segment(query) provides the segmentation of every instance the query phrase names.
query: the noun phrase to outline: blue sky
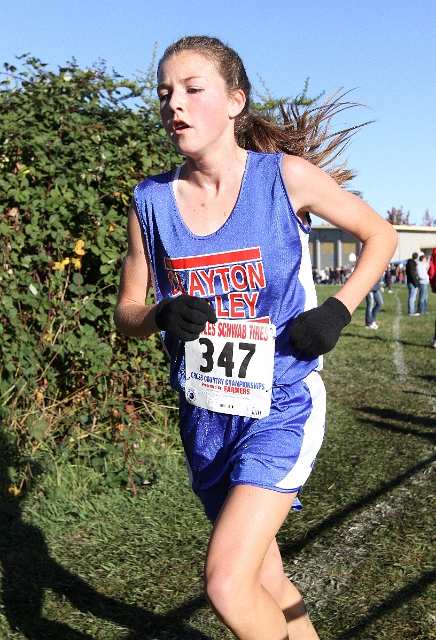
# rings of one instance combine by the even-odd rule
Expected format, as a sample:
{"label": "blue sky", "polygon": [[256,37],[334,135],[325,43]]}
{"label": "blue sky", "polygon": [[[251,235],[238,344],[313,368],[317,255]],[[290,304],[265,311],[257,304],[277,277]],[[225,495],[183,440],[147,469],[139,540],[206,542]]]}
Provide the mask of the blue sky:
{"label": "blue sky", "polygon": [[195,34],[217,36],[235,48],[243,59],[252,83],[261,89],[257,74],[261,76],[276,97],[301,93],[306,77],[310,77],[309,94],[330,93],[339,88],[354,89],[353,99],[369,106],[370,110],[361,108],[345,113],[336,120],[339,127],[373,119],[374,123],[358,132],[346,153],[350,166],[359,173],[352,187],[362,192],[364,199],[385,217],[388,209],[402,206],[411,213],[411,221],[419,225],[427,208],[436,219],[436,167],[435,156],[436,134],[436,0],[284,0],[253,1],[233,0],[190,0],[184,2],[132,0],[41,0],[37,3],[30,0],[0,0],[3,29],[0,44],[0,61],[13,63],[16,55],[30,52],[55,69],[74,57],[80,66],[90,66],[98,59],[106,59],[108,67],[127,77],[133,77],[136,71],[148,69],[155,43],[159,56],[170,42],[184,35]]}

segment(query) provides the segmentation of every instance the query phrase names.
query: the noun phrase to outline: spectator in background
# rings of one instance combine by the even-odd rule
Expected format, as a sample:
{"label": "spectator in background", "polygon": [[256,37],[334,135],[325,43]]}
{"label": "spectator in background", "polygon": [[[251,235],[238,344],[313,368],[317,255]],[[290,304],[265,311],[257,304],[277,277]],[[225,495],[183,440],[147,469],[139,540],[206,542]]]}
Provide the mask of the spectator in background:
{"label": "spectator in background", "polygon": [[375,322],[377,314],[378,314],[384,303],[381,291],[381,285],[380,280],[373,286],[371,291],[367,294],[366,299],[366,328],[376,330],[378,329],[378,324]]}
{"label": "spectator in background", "polygon": [[405,266],[401,263],[395,267],[393,267],[393,269],[395,276],[395,282],[401,285],[404,281]]}
{"label": "spectator in background", "polygon": [[388,268],[386,270],[384,278],[385,283],[388,290],[388,293],[392,293],[392,273],[391,268],[389,265]]}
{"label": "spectator in background", "polygon": [[429,284],[429,280],[427,260],[424,254],[419,257],[419,260],[417,266],[418,284],[419,288],[418,307],[418,311],[420,315],[428,315],[427,308],[428,290]]}
{"label": "spectator in background", "polygon": [[[428,273],[430,286],[433,293],[436,293],[436,247],[432,253],[430,260],[429,268]],[[436,349],[436,319],[435,322],[435,331],[433,341],[430,346]]]}
{"label": "spectator in background", "polygon": [[346,269],[342,267],[340,271],[340,281],[341,285],[344,285],[346,281]]}
{"label": "spectator in background", "polygon": [[411,257],[407,262],[406,267],[406,272],[407,284],[409,293],[408,302],[408,316],[419,316],[419,312],[415,312],[415,302],[418,289],[417,263],[418,257],[418,253],[414,252]]}

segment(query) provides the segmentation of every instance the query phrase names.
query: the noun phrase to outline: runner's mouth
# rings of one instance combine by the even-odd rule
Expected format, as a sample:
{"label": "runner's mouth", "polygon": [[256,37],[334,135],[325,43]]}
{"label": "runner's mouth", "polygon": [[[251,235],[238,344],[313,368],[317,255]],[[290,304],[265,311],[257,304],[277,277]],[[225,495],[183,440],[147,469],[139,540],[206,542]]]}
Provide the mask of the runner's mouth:
{"label": "runner's mouth", "polygon": [[189,128],[189,125],[188,125],[182,121],[177,121],[173,123],[173,131],[178,131],[183,130]]}

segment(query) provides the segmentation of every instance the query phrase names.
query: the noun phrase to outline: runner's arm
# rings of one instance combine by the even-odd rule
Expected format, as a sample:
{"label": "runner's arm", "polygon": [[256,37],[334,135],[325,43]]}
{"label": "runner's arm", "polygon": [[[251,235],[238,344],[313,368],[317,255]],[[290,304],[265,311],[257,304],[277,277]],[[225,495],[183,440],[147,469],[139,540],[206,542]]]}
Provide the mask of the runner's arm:
{"label": "runner's arm", "polygon": [[397,233],[391,224],[380,216],[360,198],[342,188],[323,170],[300,158],[293,156],[283,156],[282,172],[284,181],[294,208],[302,217],[307,212],[311,212],[337,227],[349,233],[360,241],[363,246],[355,269],[345,284],[334,296],[346,306],[351,314],[382,275],[392,257],[398,242]]}
{"label": "runner's arm", "polygon": [[149,305],[145,303],[151,282],[151,269],[144,238],[139,221],[134,201],[132,200],[129,211],[127,231],[128,235],[128,248],[126,257],[123,264],[120,280],[119,293],[114,313],[114,319],[116,327],[122,334],[132,337],[145,337],[159,330],[155,322],[155,311],[156,305]]}

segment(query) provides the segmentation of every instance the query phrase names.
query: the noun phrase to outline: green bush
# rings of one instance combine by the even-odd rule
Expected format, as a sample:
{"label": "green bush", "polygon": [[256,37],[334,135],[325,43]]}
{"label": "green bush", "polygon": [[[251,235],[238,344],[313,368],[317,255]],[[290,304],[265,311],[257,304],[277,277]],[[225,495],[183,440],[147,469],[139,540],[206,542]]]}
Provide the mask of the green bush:
{"label": "green bush", "polygon": [[0,231],[2,239],[2,267],[0,277],[0,409],[3,426],[18,439],[22,450],[33,454],[44,448],[44,441],[50,441],[50,450],[61,447],[73,451],[79,438],[98,433],[106,451],[108,442],[126,442],[127,435],[140,423],[141,411],[149,413],[150,403],[156,406],[173,402],[159,338],[128,340],[116,332],[112,318],[119,274],[126,245],[126,218],[133,187],[147,175],[161,172],[181,161],[174,149],[165,139],[156,103],[151,97],[151,75],[132,81],[108,74],[102,64],[93,69],[80,70],[74,62],[52,73],[38,60],[25,55],[21,70],[5,64],[7,79],[0,84]]}

